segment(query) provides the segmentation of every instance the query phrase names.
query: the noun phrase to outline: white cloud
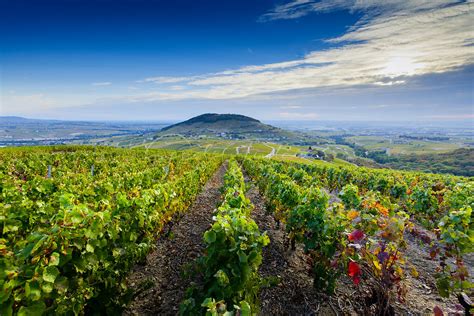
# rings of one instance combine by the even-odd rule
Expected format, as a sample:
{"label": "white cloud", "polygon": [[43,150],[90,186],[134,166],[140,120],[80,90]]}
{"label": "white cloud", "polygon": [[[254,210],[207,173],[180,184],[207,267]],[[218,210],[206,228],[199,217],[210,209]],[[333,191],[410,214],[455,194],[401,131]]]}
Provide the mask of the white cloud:
{"label": "white cloud", "polygon": [[180,83],[186,90],[166,93],[153,93],[153,98],[164,99],[221,99],[246,98],[260,94],[271,94],[300,89],[315,89],[327,87],[354,87],[362,85],[385,86],[408,84],[410,77],[452,71],[474,63],[474,32],[472,28],[472,2],[425,0],[409,1],[396,0],[378,1],[322,1],[298,0],[277,8],[265,15],[265,19],[297,18],[313,11],[322,12],[341,9],[366,12],[365,17],[341,36],[327,41],[339,45],[332,48],[320,51],[315,51],[300,59],[277,63],[250,66],[214,73],[185,77],[156,77],[144,79],[140,82],[152,82],[161,84]]}
{"label": "white cloud", "polygon": [[381,82],[383,81],[378,82],[374,82],[375,85],[385,86],[389,86],[403,84],[407,81],[404,80],[395,80],[397,81],[393,81]]}
{"label": "white cloud", "polygon": [[91,84],[94,86],[108,86],[112,84],[111,82],[96,82]]}

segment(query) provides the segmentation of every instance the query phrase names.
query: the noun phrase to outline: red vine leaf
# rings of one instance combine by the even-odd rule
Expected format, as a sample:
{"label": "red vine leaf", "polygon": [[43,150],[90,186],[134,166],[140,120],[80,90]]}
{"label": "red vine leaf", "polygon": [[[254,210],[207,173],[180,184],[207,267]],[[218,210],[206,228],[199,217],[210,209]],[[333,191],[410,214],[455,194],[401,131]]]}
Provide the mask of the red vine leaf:
{"label": "red vine leaf", "polygon": [[354,283],[354,284],[358,285],[360,281],[361,270],[359,265],[355,262],[350,261],[348,267],[348,275],[353,278],[352,279]]}
{"label": "red vine leaf", "polygon": [[365,237],[363,231],[359,230],[354,230],[353,232],[348,235],[349,240],[352,241],[359,241]]}
{"label": "red vine leaf", "polygon": [[435,306],[433,310],[434,314],[434,316],[442,316],[444,315],[442,310],[439,306]]}

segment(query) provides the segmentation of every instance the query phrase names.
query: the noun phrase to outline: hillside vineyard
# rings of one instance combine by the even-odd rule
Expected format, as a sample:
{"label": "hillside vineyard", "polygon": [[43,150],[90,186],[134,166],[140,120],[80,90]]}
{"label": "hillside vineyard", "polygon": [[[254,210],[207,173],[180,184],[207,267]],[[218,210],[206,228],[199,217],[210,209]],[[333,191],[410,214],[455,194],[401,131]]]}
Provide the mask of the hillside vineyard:
{"label": "hillside vineyard", "polygon": [[437,291],[433,296],[456,297],[468,308],[473,288],[470,264],[465,264],[474,249],[474,223],[472,217],[474,202],[474,184],[471,178],[366,168],[277,161],[270,159],[180,151],[123,149],[96,147],[60,146],[47,148],[14,148],[0,150],[0,315],[63,315],[67,314],[120,313],[137,295],[127,287],[126,278],[135,265],[141,264],[162,238],[173,238],[172,227],[184,216],[206,183],[223,163],[226,169],[221,190],[223,201],[208,213],[212,223],[202,235],[203,251],[197,260],[188,262],[189,269],[197,276],[180,296],[179,313],[183,315],[254,315],[263,309],[259,294],[267,288],[284,286],[279,276],[263,277],[259,272],[263,265],[270,265],[263,253],[275,242],[254,218],[254,206],[248,197],[249,188],[256,187],[265,198],[266,211],[278,224],[276,230],[284,235],[287,251],[302,250],[317,295],[311,299],[323,301],[335,293],[341,283],[354,287],[353,311],[361,314],[392,315],[396,302],[403,302],[411,289],[406,283],[407,276],[418,277],[417,267],[407,253],[407,235],[426,245],[426,254],[437,266],[434,274]]}
{"label": "hillside vineyard", "polygon": [[119,299],[124,278],[133,265],[147,254],[156,237],[165,230],[166,224],[176,219],[187,209],[202,186],[213,173],[222,161],[222,157],[196,153],[135,150],[122,150],[107,148],[54,147],[45,149],[14,149],[1,151],[1,192],[0,288],[1,315],[17,314],[22,315],[61,314],[81,314],[92,309],[105,310]]}
{"label": "hillside vineyard", "polygon": [[[397,299],[403,302],[407,289],[402,281],[407,273],[418,275],[417,269],[404,258],[405,233],[415,234],[424,243],[430,245],[429,257],[440,262],[436,273],[436,284],[440,295],[444,297],[463,291],[472,291],[473,285],[463,259],[465,255],[473,253],[474,247],[474,226],[472,215],[474,186],[471,180],[457,177],[405,172],[371,170],[363,168],[325,167],[250,159],[245,159],[242,164],[254,178],[264,194],[276,219],[285,226],[292,248],[297,243],[301,243],[312,258],[314,286],[329,293],[334,292],[337,278],[342,274],[347,274],[357,286],[362,281],[369,283],[372,290],[371,303],[363,313],[382,315],[393,314],[390,304],[392,294],[396,293]],[[418,225],[435,231],[437,240],[432,240]],[[328,204],[331,196],[337,195],[342,203]]]}

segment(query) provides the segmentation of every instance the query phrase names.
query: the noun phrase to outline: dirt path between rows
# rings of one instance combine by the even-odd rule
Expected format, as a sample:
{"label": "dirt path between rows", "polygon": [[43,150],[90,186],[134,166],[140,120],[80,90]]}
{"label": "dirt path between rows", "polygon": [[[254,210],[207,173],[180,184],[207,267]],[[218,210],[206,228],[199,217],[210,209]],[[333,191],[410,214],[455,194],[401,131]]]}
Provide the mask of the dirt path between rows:
{"label": "dirt path between rows", "polygon": [[[312,280],[307,271],[308,267],[307,258],[300,247],[295,251],[288,250],[285,244],[285,234],[283,229],[278,229],[276,221],[271,214],[267,214],[265,206],[265,199],[260,193],[257,187],[251,185],[246,195],[254,205],[252,216],[259,227],[260,231],[266,231],[270,239],[270,244],[263,249],[263,262],[259,270],[261,277],[278,277],[280,281],[278,285],[262,289],[260,295],[260,315],[315,315],[319,313],[327,315],[326,310],[330,315],[330,311],[321,307],[320,300],[312,284]],[[249,182],[249,179],[246,175],[246,181]]]}
{"label": "dirt path between rows", "polygon": [[152,284],[151,288],[144,291],[137,296],[125,311],[123,315],[176,315],[190,281],[182,277],[182,273],[186,266],[191,263],[202,254],[204,247],[202,236],[212,223],[212,213],[221,202],[220,188],[223,184],[223,179],[226,169],[226,164],[223,164],[205,186],[188,211],[179,222],[175,224],[171,230],[170,237],[157,239],[156,249],[147,256],[146,264],[136,266],[126,281],[132,289],[138,289],[146,283]]}
{"label": "dirt path between rows", "polygon": [[[408,272],[411,266],[415,267],[419,275],[416,279],[409,273],[407,273],[405,283],[409,289],[405,303],[396,303],[395,306],[399,312],[403,314],[416,311],[422,314],[431,314],[435,306],[440,307],[448,315],[459,313],[457,314],[463,315],[463,310],[457,300],[456,296],[453,295],[449,298],[442,298],[438,293],[435,276],[436,270],[440,261],[431,259],[429,255],[429,246],[424,244],[418,236],[405,232],[405,238],[407,245],[403,252],[408,264],[405,269]],[[469,272],[470,278],[470,282],[473,282],[474,270],[474,259],[472,254],[467,254],[464,258],[465,265]],[[414,224],[418,231],[431,238],[431,240],[436,240],[435,234],[421,227],[420,225]],[[453,260],[449,260],[450,263],[453,264]]]}
{"label": "dirt path between rows", "polygon": [[260,315],[344,315],[355,314],[349,303],[350,294],[346,285],[350,280],[342,278],[340,285],[344,290],[330,297],[318,292],[314,289],[311,275],[309,257],[305,254],[301,245],[297,245],[296,250],[291,250],[287,245],[286,234],[283,227],[278,228],[277,224],[273,216],[267,213],[265,205],[265,199],[260,193],[257,187],[251,185],[246,195],[255,206],[252,215],[261,231],[266,231],[270,239],[270,244],[263,249],[263,262],[259,271],[263,278],[276,277],[280,280],[278,285],[262,289],[260,295]]}

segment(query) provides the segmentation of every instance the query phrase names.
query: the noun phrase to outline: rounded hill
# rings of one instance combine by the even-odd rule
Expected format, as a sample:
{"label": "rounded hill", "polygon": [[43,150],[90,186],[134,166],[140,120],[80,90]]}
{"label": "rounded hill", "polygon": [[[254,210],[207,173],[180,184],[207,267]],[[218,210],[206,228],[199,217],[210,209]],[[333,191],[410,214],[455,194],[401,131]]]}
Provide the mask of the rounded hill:
{"label": "rounded hill", "polygon": [[224,114],[208,113],[197,116],[185,121],[163,128],[159,134],[163,136],[166,135],[199,136],[221,137],[233,139],[261,139],[279,141],[286,140],[295,136],[292,132],[286,131],[270,125],[265,124],[256,119],[247,116],[235,114]]}

